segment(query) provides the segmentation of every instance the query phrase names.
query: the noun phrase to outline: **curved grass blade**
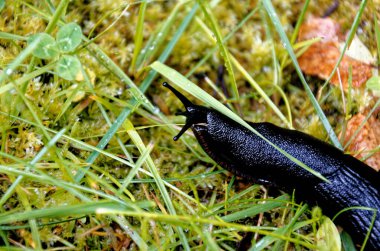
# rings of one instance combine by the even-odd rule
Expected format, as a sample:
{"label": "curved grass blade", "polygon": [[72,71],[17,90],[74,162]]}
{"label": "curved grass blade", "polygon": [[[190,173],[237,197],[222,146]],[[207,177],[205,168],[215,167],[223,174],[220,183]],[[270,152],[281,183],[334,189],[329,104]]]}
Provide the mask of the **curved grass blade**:
{"label": "curved grass blade", "polygon": [[20,52],[16,58],[6,67],[5,68],[0,75],[0,85],[2,85],[3,81],[11,76],[14,71],[15,71],[17,67],[19,67],[26,58],[33,53],[33,52],[38,46],[41,40],[41,37],[38,38],[32,41],[32,43],[28,44],[28,46]]}
{"label": "curved grass blade", "polygon": [[283,206],[287,203],[285,200],[287,196],[288,195],[283,195],[273,200],[263,201],[263,203],[261,204],[257,204],[253,205],[249,208],[238,211],[227,215],[222,217],[223,221],[230,222],[240,220],[249,217],[253,217],[258,214]]}
{"label": "curved grass blade", "polygon": [[[291,123],[286,118],[284,114],[278,108],[273,102],[270,98],[260,86],[251,76],[244,68],[236,58],[228,52],[230,59],[232,63],[237,69],[246,79],[248,82],[260,95],[270,107],[286,125],[290,128],[291,128]],[[199,21],[200,26],[204,29],[207,34],[210,36],[211,32],[202,21]],[[214,41],[215,43],[215,39],[211,39]]]}
{"label": "curved grass blade", "polygon": [[135,45],[132,60],[130,68],[133,72],[135,69],[136,61],[140,52],[142,47],[143,37],[143,29],[145,14],[146,10],[147,2],[146,0],[143,0],[140,6],[138,17],[137,27],[136,28],[136,33],[134,39],[134,43]]}
{"label": "curved grass blade", "polygon": [[[153,175],[153,177],[168,210],[171,215],[175,215],[177,214],[169,194],[166,188],[154,162],[152,158],[148,155],[146,159],[146,164]],[[137,147],[141,155],[148,151],[149,152],[148,148],[145,145],[139,134],[136,131],[130,121],[127,121],[127,131],[131,139]],[[183,231],[182,227],[176,227],[179,236],[182,241],[183,248],[186,250],[190,250],[190,246],[189,246],[187,238]]]}
{"label": "curved grass blade", "polygon": [[[306,210],[307,209],[307,205],[303,205],[301,208],[297,209],[296,213],[292,218],[290,223],[285,226],[274,231],[274,233],[281,235],[288,236],[289,234],[292,230],[297,221]],[[266,248],[278,239],[278,238],[271,236],[266,236],[249,249],[249,251],[260,251]]]}
{"label": "curved grass blade", "polygon": [[232,66],[230,55],[227,49],[225,44],[223,43],[223,39],[217,22],[213,14],[207,1],[198,0],[198,2],[206,18],[207,18],[211,25],[212,30],[216,38],[217,43],[219,47],[220,52],[224,60],[226,69],[227,69],[229,75],[230,83],[232,86],[233,96],[235,100],[239,100],[239,95],[237,87],[237,85],[234,73]]}
{"label": "curved grass blade", "polygon": [[331,79],[336,72],[344,56],[347,49],[350,44],[356,33],[357,28],[360,23],[360,19],[364,11],[365,7],[367,3],[367,0],[362,0],[362,1],[360,5],[358,13],[356,15],[347,37],[346,41],[342,50],[339,58],[330,75],[326,80],[324,85],[326,85]]}
{"label": "curved grass blade", "polygon": [[310,100],[314,107],[332,142],[337,148],[342,149],[342,147],[338,139],[327,118],[313,94],[305,79],[301,70],[298,64],[298,62],[291,45],[289,40],[287,37],[279,19],[270,0],[261,0],[268,14],[280,37],[293,63],[297,73],[299,77]]}
{"label": "curved grass blade", "polygon": [[[89,214],[93,214],[100,210],[104,209],[123,210],[131,210],[135,211],[132,206],[126,205],[122,205],[118,203],[106,201],[99,201],[95,202],[82,203],[77,205],[56,207],[52,208],[40,209],[30,211],[15,213],[16,212],[11,212],[0,215],[0,224],[6,224],[33,219],[46,218],[67,217],[71,217],[75,215]],[[132,203],[142,207],[151,206],[151,203],[144,202],[142,203]]]}

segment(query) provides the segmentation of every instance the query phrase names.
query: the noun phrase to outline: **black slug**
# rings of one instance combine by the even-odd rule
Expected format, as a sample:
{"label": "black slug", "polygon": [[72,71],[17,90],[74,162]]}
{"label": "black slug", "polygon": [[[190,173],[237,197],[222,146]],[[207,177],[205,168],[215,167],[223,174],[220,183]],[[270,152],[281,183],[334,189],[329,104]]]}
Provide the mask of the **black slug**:
{"label": "black slug", "polygon": [[[177,140],[190,127],[204,151],[222,167],[237,175],[251,180],[258,183],[272,185],[291,193],[295,188],[297,200],[320,206],[325,214],[332,217],[340,211],[349,207],[367,207],[375,209],[377,213],[365,250],[380,250],[380,174],[362,162],[327,143],[301,132],[282,128],[269,123],[249,123],[252,127],[267,139],[328,179],[331,182],[325,182],[304,169],[286,157],[272,146],[246,128],[215,110],[193,104],[184,96],[166,82],[163,85],[171,90],[181,101],[187,110],[176,114],[186,116],[186,124],[173,140]],[[336,220],[351,236],[356,244],[362,244],[369,229],[374,215],[374,210],[353,209],[342,213]]]}

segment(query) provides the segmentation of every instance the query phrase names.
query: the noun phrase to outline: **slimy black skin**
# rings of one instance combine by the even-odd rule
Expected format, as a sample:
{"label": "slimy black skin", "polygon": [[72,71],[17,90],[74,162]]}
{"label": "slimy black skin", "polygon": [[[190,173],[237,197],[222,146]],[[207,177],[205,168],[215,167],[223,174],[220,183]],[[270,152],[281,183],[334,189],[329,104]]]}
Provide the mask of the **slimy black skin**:
{"label": "slimy black skin", "polygon": [[[330,183],[325,182],[293,162],[258,136],[246,128],[222,114],[212,109],[192,104],[189,100],[167,83],[162,84],[171,90],[184,104],[186,111],[176,114],[186,116],[186,124],[173,140],[177,140],[190,127],[198,141],[207,154],[222,167],[237,175],[264,185],[271,185],[290,193],[295,189],[297,200],[320,206],[325,214],[332,217],[340,211],[349,207],[368,207],[377,210],[375,221],[364,250],[380,250],[380,174],[362,162],[327,143],[299,131],[281,128],[270,123],[248,123],[258,132],[274,144],[316,171],[322,174]],[[351,236],[356,244],[362,244],[369,230],[375,211],[358,209],[345,211],[336,220]]]}

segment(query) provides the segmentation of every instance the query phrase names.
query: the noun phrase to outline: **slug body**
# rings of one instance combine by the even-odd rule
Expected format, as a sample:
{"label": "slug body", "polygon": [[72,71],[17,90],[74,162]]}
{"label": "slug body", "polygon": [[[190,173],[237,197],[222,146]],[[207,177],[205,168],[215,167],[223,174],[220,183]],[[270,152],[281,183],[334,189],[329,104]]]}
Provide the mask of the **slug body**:
{"label": "slug body", "polygon": [[[164,83],[184,104],[186,111],[177,114],[187,116],[186,124],[173,140],[177,140],[187,129],[191,128],[199,143],[208,155],[224,168],[237,175],[265,185],[272,185],[290,193],[295,189],[297,200],[320,206],[325,214],[332,217],[340,211],[349,207],[366,207],[376,209],[377,213],[374,222],[365,250],[380,250],[380,174],[362,162],[327,143],[301,132],[282,128],[269,123],[249,123],[251,127],[271,142],[328,179],[329,183],[315,176],[292,161],[251,131],[217,111],[201,106],[194,105],[184,96],[168,84]],[[357,245],[363,243],[374,216],[374,211],[354,209],[342,213],[336,220],[351,236]]]}

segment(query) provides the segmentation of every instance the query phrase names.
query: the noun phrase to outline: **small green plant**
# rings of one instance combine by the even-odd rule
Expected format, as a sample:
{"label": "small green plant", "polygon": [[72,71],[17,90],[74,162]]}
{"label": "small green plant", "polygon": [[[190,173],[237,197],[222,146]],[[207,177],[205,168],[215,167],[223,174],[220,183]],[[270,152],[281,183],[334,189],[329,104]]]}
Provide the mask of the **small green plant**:
{"label": "small green plant", "polygon": [[28,40],[28,44],[30,44],[37,39],[41,39],[40,40],[36,48],[33,52],[34,56],[41,59],[53,60],[59,57],[55,68],[55,72],[62,78],[70,81],[75,80],[81,68],[81,64],[78,58],[74,56],[68,54],[74,52],[76,48],[80,45],[81,41],[82,33],[81,27],[75,23],[70,23],[61,27],[57,33],[55,39],[50,35],[46,33],[40,33],[30,36]]}
{"label": "small green plant", "polygon": [[316,237],[318,250],[322,251],[337,250],[341,250],[341,241],[339,233],[336,226],[335,225],[331,220],[331,219],[325,216],[323,216],[321,220],[322,223],[316,234]]}

